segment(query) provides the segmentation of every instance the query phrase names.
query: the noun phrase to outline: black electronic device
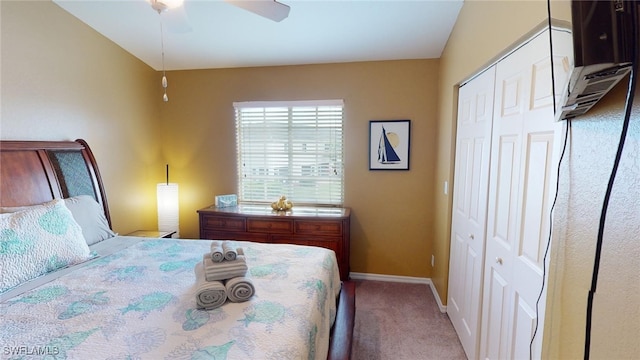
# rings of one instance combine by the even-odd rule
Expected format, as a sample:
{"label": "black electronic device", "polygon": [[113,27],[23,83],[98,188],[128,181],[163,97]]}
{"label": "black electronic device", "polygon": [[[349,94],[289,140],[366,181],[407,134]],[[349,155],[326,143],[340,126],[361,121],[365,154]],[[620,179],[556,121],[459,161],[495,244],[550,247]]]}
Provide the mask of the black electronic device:
{"label": "black electronic device", "polygon": [[556,119],[561,120],[577,117],[584,114],[613,88],[622,79],[630,72],[632,58],[635,48],[639,44],[633,44],[632,39],[633,28],[632,21],[632,11],[638,11],[638,5],[637,1],[621,0],[571,0],[571,24],[570,29],[573,41],[573,51],[574,61],[567,81],[557,93],[561,95],[560,100],[556,107]]}

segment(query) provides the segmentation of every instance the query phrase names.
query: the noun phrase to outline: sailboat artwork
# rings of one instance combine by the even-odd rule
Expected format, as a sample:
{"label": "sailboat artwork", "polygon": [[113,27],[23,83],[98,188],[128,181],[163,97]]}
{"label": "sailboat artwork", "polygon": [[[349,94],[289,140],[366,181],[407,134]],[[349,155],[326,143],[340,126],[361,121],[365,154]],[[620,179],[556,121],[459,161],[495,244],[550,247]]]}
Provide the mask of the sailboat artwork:
{"label": "sailboat artwork", "polygon": [[[382,164],[391,164],[399,162],[400,158],[397,154],[394,148],[390,142],[388,134],[383,125],[379,142],[378,149],[378,162]],[[394,133],[389,134],[394,137],[397,135]]]}
{"label": "sailboat artwork", "polygon": [[409,170],[410,146],[410,120],[371,120],[369,127],[369,170]]}

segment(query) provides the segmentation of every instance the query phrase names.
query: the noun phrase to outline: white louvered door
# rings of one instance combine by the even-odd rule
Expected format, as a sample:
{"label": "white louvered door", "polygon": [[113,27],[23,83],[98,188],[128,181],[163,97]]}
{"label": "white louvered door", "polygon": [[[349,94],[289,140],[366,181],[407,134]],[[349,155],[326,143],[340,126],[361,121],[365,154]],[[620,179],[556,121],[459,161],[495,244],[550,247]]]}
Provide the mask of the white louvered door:
{"label": "white louvered door", "polygon": [[458,334],[467,356],[471,359],[477,358],[479,347],[482,300],[483,263],[484,257],[486,218],[493,105],[495,66],[493,66],[464,85],[459,89],[458,114],[456,147],[450,258],[449,286],[447,312]]}

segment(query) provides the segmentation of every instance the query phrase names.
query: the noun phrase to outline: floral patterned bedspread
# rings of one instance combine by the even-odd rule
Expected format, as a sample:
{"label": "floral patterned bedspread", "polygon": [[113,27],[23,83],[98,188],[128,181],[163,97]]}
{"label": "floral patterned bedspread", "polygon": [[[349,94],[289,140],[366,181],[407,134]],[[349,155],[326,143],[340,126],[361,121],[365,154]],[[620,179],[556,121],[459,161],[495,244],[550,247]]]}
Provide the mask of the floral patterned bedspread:
{"label": "floral patterned bedspread", "polygon": [[255,285],[255,294],[250,301],[239,303],[228,302],[220,308],[206,311],[196,309],[194,267],[210,249],[210,240],[148,239],[108,256],[99,258],[55,280],[0,304],[0,358],[7,359],[276,359],[327,359],[330,327],[336,315],[336,300],[341,284],[335,255],[332,251],[321,248],[281,244],[263,244],[237,241],[237,247],[243,247],[249,269],[248,275]]}

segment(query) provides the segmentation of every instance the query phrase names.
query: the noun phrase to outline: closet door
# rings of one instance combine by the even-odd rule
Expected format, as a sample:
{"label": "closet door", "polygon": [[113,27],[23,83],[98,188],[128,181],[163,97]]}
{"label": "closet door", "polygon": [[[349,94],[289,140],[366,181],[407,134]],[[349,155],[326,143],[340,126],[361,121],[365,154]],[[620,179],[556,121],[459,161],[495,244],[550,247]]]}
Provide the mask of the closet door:
{"label": "closet door", "polygon": [[468,358],[474,359],[478,356],[483,273],[488,186],[495,72],[495,65],[470,81],[459,89],[453,203],[450,260],[449,285],[447,312],[457,332]]}
{"label": "closet door", "polygon": [[549,214],[554,193],[561,124],[554,121],[553,107],[551,67],[548,32],[543,32],[497,64],[492,145],[492,152],[487,222],[487,234],[480,357],[488,359],[528,359],[530,355],[530,345],[537,319],[539,320],[536,338],[532,348],[532,358],[539,358],[544,315],[545,298],[536,305],[543,281],[543,257],[549,234]]}

